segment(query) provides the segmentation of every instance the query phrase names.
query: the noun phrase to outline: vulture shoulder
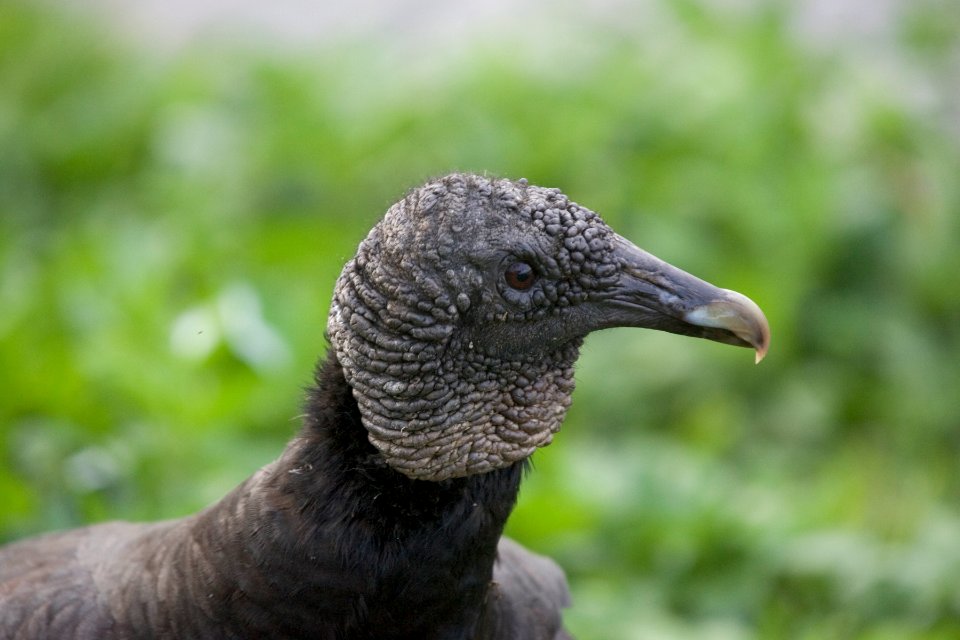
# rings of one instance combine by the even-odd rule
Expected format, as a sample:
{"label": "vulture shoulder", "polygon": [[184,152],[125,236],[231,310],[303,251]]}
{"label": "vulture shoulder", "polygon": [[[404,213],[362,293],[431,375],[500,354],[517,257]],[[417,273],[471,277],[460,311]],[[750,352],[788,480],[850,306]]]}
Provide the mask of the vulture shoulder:
{"label": "vulture shoulder", "polygon": [[572,638],[562,625],[562,612],[572,604],[565,574],[558,564],[548,557],[533,553],[506,536],[500,539],[493,577],[487,597],[489,612],[485,622],[488,626],[483,632],[485,638],[509,638],[515,640],[563,640]]}

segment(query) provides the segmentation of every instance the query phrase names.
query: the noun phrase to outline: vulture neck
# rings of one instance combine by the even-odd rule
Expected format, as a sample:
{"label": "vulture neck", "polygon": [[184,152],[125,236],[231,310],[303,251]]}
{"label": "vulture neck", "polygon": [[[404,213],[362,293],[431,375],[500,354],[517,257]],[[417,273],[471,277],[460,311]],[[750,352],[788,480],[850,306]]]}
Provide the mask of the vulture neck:
{"label": "vulture neck", "polygon": [[[316,373],[316,387],[309,392],[305,427],[276,462],[261,471],[221,503],[249,528],[246,555],[259,576],[248,583],[265,587],[262,594],[247,592],[248,597],[285,600],[283,628],[288,631],[299,628],[311,637],[367,637],[362,630],[374,629],[378,638],[470,637],[481,615],[492,575],[498,541],[515,502],[524,467],[523,462],[488,473],[436,482],[411,479],[387,466],[378,450],[368,441],[356,401],[333,352]],[[272,576],[286,576],[280,585]]]}

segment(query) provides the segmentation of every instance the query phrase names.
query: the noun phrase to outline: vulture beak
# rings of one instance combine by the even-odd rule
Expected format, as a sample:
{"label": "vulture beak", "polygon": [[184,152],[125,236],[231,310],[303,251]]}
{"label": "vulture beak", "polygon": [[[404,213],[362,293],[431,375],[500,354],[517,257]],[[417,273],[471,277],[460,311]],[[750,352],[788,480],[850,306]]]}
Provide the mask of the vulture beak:
{"label": "vulture beak", "polygon": [[612,295],[600,303],[601,323],[604,327],[627,326],[650,328],[755,349],[757,364],[766,354],[771,340],[768,323],[761,309],[752,300],[737,292],[716,287],[661,260],[637,247],[617,234],[615,241],[615,255],[620,267],[620,277]]}

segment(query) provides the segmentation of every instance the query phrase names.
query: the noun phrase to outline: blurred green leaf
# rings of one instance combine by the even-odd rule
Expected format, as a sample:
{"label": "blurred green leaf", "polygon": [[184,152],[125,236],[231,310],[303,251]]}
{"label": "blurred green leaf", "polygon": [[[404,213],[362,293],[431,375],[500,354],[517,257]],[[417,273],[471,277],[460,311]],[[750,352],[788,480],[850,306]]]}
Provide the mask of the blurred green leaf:
{"label": "blurred green leaf", "polygon": [[581,24],[574,40],[476,44],[464,55],[429,61],[361,41],[307,55],[191,49],[162,63],[65,14],[27,2],[0,3],[0,497],[0,540],[109,518],[156,519],[197,511],[277,455],[298,426],[302,390],[320,353],[333,279],[369,227],[408,186],[452,169],[484,171],[562,188],[648,250],[713,282],[746,292],[766,310],[773,329],[773,350],[758,368],[744,351],[666,335],[618,330],[589,337],[580,364],[575,402],[556,444],[537,454],[508,533],[558,559],[570,575],[575,601],[569,625],[581,638],[952,638],[960,635],[959,477],[960,301],[955,281],[960,265],[960,138],[955,124],[957,13],[949,2],[926,0],[905,7],[897,32],[899,67],[802,43],[784,3],[738,10],[714,2],[652,2],[648,21],[616,30]]}

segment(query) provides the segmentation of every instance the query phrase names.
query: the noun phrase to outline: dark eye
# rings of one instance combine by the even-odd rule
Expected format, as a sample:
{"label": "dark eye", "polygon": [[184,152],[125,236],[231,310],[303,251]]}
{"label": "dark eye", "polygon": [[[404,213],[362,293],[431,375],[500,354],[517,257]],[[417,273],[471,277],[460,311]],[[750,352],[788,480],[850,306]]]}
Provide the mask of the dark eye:
{"label": "dark eye", "polygon": [[532,266],[524,262],[516,262],[507,267],[504,273],[504,277],[507,285],[516,290],[527,290],[536,282],[536,274]]}

